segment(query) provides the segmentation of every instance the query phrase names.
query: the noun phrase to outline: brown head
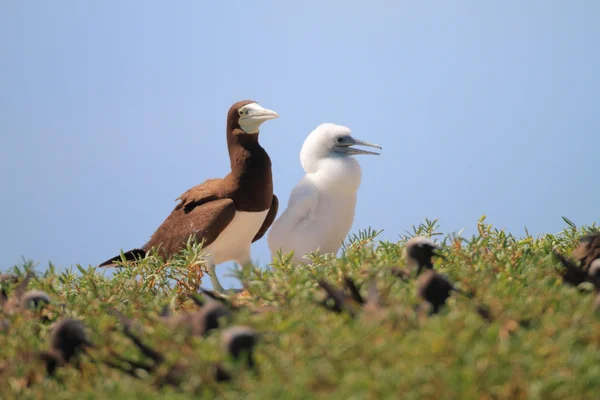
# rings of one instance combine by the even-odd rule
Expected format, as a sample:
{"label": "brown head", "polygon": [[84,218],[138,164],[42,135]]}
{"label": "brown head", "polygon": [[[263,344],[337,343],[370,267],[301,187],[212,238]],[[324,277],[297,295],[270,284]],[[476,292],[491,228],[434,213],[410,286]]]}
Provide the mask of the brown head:
{"label": "brown head", "polygon": [[77,320],[68,318],[57,321],[51,330],[50,339],[50,343],[51,349],[61,355],[62,359],[68,362],[73,356],[78,354],[84,347],[92,347],[92,344],[87,337],[84,324]]}
{"label": "brown head", "polygon": [[433,269],[433,264],[432,260],[433,256],[444,257],[437,251],[441,248],[431,240],[425,237],[419,236],[410,239],[405,245],[406,257],[409,265],[417,267],[417,276],[422,272],[423,268]]}
{"label": "brown head", "polygon": [[271,110],[266,109],[261,106],[254,100],[245,100],[234,103],[229,109],[227,119],[227,133],[228,145],[230,148],[233,144],[242,142],[257,142],[259,129],[262,124],[268,120],[277,118],[278,114]]}
{"label": "brown head", "polygon": [[28,290],[23,296],[20,303],[21,308],[24,309],[28,308],[31,309],[36,309],[40,307],[51,303],[51,299],[47,293],[39,290]]}
{"label": "brown head", "polygon": [[235,360],[245,359],[248,367],[252,368],[255,364],[253,356],[254,349],[258,340],[258,333],[250,327],[238,325],[227,328],[221,332],[221,342],[223,347],[230,356]]}
{"label": "brown head", "polygon": [[232,320],[231,310],[221,303],[214,301],[208,301],[201,309],[196,311],[177,314],[166,318],[167,323],[171,326],[177,328],[184,328],[191,336],[201,336],[206,335],[211,331],[221,328]]}

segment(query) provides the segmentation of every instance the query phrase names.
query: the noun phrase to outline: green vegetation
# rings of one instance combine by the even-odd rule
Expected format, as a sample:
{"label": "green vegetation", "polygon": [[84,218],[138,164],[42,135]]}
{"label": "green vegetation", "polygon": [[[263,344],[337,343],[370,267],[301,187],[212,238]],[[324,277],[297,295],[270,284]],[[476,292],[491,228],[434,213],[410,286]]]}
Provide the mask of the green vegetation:
{"label": "green vegetation", "polygon": [[[478,224],[478,234],[470,238],[438,233],[436,221],[427,221],[395,243],[377,240],[377,232],[369,230],[353,237],[345,244],[342,258],[313,254],[311,266],[293,267],[284,255],[268,269],[248,268],[236,272],[246,291],[230,299],[246,306],[234,315],[233,323],[249,325],[263,333],[255,353],[258,375],[230,359],[220,346],[218,329],[204,338],[191,337],[160,322],[159,314],[168,303],[177,311],[198,308],[190,298],[201,267],[199,247],[192,244],[165,268],[155,254],[142,261],[139,266],[119,269],[114,277],[94,268],[56,273],[53,266],[30,281],[29,287],[45,290],[54,302],[42,310],[6,316],[11,325],[0,334],[0,397],[6,399],[161,398],[298,399],[321,398],[350,399],[382,398],[425,399],[593,399],[600,395],[600,317],[593,313],[594,292],[586,283],[577,288],[563,284],[552,248],[569,255],[581,235],[598,229],[594,226],[577,228],[566,219],[568,226],[561,234],[519,238],[486,224],[483,217]],[[442,244],[446,259],[436,259],[435,267],[465,292],[475,293],[472,299],[454,293],[440,313],[430,316],[414,311],[418,302],[415,279],[404,282],[390,273],[390,266],[406,266],[402,248],[409,237],[418,235],[434,237]],[[96,347],[80,357],[80,371],[72,365],[58,370],[55,378],[44,378],[45,368],[32,354],[48,349],[47,337],[52,322],[65,316],[83,320]],[[353,277],[365,295],[373,278],[389,311],[377,316],[359,312],[354,319],[345,313],[337,314],[316,303],[324,296],[316,281],[324,279],[339,288],[344,276]],[[125,336],[118,319],[107,312],[112,307],[140,322],[133,330],[167,358],[164,365],[151,374],[140,373],[138,379],[104,365],[101,360],[111,358],[111,351],[139,361],[143,357]],[[175,362],[186,365],[188,372],[181,388],[155,385]],[[214,382],[211,366],[218,361],[235,376],[230,382]],[[474,311],[477,304],[486,305],[494,321],[488,322]],[[7,271],[21,275],[32,267],[30,263]],[[250,311],[265,306],[271,311],[257,314]],[[51,321],[40,322],[40,314]]]}

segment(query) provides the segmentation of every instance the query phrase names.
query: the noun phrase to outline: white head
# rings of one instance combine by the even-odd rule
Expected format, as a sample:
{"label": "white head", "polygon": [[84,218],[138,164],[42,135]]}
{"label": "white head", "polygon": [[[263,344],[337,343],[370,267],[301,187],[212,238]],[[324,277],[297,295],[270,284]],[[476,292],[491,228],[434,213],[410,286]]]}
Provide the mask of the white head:
{"label": "white head", "polygon": [[381,149],[381,146],[363,141],[352,137],[351,130],[347,127],[330,123],[323,123],[311,132],[305,140],[300,153],[300,159],[303,169],[308,173],[312,173],[316,171],[320,160],[327,159],[345,158],[355,155],[362,154],[379,155],[379,153],[350,147],[354,145],[362,145]]}
{"label": "white head", "polygon": [[260,125],[268,120],[277,118],[278,114],[274,111],[266,109],[254,101],[239,108],[237,112],[239,117],[238,122],[241,129],[246,133],[252,134],[258,133]]}

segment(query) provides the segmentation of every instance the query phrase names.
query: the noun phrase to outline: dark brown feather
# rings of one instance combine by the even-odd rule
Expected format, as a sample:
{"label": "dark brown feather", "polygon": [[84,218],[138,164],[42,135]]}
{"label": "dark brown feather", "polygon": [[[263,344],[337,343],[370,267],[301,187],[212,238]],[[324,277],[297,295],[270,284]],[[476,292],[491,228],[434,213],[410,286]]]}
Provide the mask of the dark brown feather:
{"label": "dark brown feather", "polygon": [[278,198],[273,194],[273,199],[268,213],[260,229],[255,236],[252,241],[253,243],[262,238],[269,228],[274,221],[276,217],[278,210]]}
{"label": "dark brown feather", "polygon": [[[318,284],[327,294],[327,298],[323,301],[319,303],[321,305],[336,313],[348,312],[353,317],[355,313],[353,309],[349,304],[350,300],[345,294],[343,290],[337,289],[335,288],[325,280],[319,280]],[[330,305],[326,303],[330,298],[334,303]]]}
{"label": "dark brown feather", "polygon": [[[144,258],[147,252],[143,249],[133,249],[123,253],[125,261],[135,261],[141,258]],[[121,260],[121,255],[118,255],[98,265],[98,267],[111,267],[116,266],[116,262]]]}
{"label": "dark brown feather", "polygon": [[[23,279],[17,286],[9,298],[3,300],[2,305],[5,312],[11,313],[16,311],[21,308],[21,302],[24,295],[26,293],[29,282],[33,276],[32,272],[29,271]],[[2,297],[7,294],[5,292]]]}
{"label": "dark brown feather", "polygon": [[[278,201],[274,195],[271,168],[271,161],[268,155],[258,142],[259,133],[248,134],[240,128],[238,109],[255,101],[245,100],[236,103],[229,109],[227,119],[227,141],[231,167],[231,172],[222,179],[210,179],[188,190],[178,197],[180,201],[143,247],[145,252],[156,246],[164,258],[168,259],[183,247],[192,234],[198,243],[204,240],[205,247],[210,245],[233,219],[236,211],[255,212],[270,210],[260,230],[256,234],[253,241],[260,239],[268,229],[276,216]],[[100,265],[108,265],[120,257],[116,257]]]}
{"label": "dark brown feather", "polygon": [[455,290],[454,285],[444,276],[431,269],[426,269],[420,276],[418,280],[418,293],[421,298],[429,303],[433,308],[432,312],[436,314],[450,296],[451,291]]}
{"label": "dark brown feather", "polygon": [[343,280],[344,280],[344,284],[349,291],[353,300],[360,304],[364,304],[366,302],[365,301],[360,293],[360,292],[353,279],[347,276],[345,276]]}
{"label": "dark brown feather", "polygon": [[586,281],[588,277],[587,273],[576,265],[573,262],[556,251],[553,251],[554,256],[560,261],[564,268],[564,270],[560,272],[564,282],[568,283],[572,285],[577,286]]}
{"label": "dark brown feather", "polygon": [[595,233],[584,236],[580,239],[580,243],[578,247],[572,252],[573,257],[579,261],[582,268],[587,271],[594,260],[600,258],[600,232],[595,232]]}
{"label": "dark brown feather", "polygon": [[[600,279],[595,275],[590,275],[588,270],[583,269],[582,267],[578,266],[573,262],[569,259],[563,256],[557,252],[553,251],[554,256],[558,259],[565,268],[560,273],[563,278],[563,281],[572,285],[577,286],[584,282],[590,282],[594,287],[596,291],[600,291]],[[593,264],[594,260],[591,260],[589,266]]]}
{"label": "dark brown feather", "polygon": [[226,226],[234,219],[236,209],[233,200],[225,198],[204,203],[192,208],[186,208],[186,206],[177,206],[170,215],[159,227],[148,242],[142,247],[146,250],[160,246],[160,254],[166,258],[169,258],[183,247],[190,236],[194,233],[198,242],[204,239],[204,247],[210,246]]}

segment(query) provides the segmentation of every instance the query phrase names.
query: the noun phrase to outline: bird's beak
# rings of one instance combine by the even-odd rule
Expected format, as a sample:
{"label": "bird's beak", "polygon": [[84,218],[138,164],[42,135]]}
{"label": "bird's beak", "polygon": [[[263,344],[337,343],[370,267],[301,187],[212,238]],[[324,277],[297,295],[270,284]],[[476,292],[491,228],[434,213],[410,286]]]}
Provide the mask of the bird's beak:
{"label": "bird's beak", "polygon": [[252,103],[254,104],[249,104],[245,109],[249,112],[241,117],[240,116],[240,121],[254,121],[258,122],[258,121],[262,122],[268,120],[274,119],[280,116],[274,111],[264,108],[256,103]]}
{"label": "bird's beak", "polygon": [[356,155],[360,154],[375,155],[379,155],[379,153],[371,151],[350,147],[357,145],[365,146],[382,149],[382,147],[378,145],[374,144],[354,138],[350,138],[350,140],[337,146],[336,147],[337,151],[346,155]]}

